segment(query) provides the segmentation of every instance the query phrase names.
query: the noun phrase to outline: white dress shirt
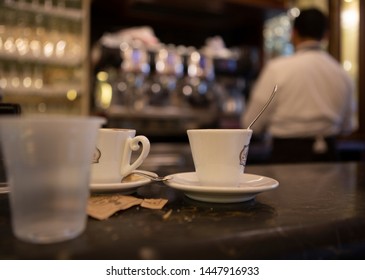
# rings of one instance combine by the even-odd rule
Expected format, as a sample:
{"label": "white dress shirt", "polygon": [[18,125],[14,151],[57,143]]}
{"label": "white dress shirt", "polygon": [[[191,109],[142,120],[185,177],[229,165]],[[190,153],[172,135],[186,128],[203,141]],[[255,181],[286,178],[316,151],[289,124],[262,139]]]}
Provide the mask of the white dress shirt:
{"label": "white dress shirt", "polygon": [[245,111],[242,118],[243,127],[247,127],[268,99],[275,85],[279,85],[277,93],[269,107],[252,127],[254,133],[260,133],[266,130],[273,136],[281,138],[330,136],[347,134],[353,131],[357,126],[355,114],[356,108],[356,101],[354,95],[354,86],[353,81],[337,61],[327,53],[319,48],[318,43],[311,42],[311,46],[307,44],[298,47],[296,53],[291,56],[275,58],[267,63],[255,84]]}

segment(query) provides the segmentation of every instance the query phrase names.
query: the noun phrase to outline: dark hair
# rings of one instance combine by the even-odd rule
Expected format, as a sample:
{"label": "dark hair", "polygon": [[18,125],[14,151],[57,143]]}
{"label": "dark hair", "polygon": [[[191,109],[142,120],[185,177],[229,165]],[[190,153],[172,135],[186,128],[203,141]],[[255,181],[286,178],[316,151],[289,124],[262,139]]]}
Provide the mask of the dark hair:
{"label": "dark hair", "polygon": [[300,11],[300,15],[294,20],[294,28],[298,33],[301,37],[307,37],[319,40],[323,39],[324,35],[327,30],[327,19],[326,15],[319,10],[314,8],[304,10]]}

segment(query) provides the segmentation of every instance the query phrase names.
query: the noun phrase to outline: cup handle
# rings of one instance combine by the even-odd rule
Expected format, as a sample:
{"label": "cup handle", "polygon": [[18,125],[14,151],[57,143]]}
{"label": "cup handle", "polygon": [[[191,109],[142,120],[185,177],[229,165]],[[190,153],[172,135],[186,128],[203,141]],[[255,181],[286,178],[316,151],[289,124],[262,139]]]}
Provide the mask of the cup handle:
{"label": "cup handle", "polygon": [[[144,135],[140,135],[133,138],[128,139],[124,149],[125,149],[124,154],[123,152],[124,157],[122,160],[121,174],[123,178],[124,177],[128,175],[134,170],[138,168],[141,165],[148,155],[150,151],[150,143],[147,137],[143,136]],[[142,150],[138,158],[131,164],[130,165],[129,159],[130,161],[129,153],[128,149],[134,151],[138,151],[140,148],[139,143],[143,144],[142,145]]]}

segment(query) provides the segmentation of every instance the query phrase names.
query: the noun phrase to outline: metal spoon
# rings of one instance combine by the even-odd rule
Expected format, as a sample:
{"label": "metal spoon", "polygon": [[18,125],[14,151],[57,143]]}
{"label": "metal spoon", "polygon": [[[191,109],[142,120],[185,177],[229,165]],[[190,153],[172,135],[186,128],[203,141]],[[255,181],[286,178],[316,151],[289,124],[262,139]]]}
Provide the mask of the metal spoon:
{"label": "metal spoon", "polygon": [[262,109],[252,122],[251,122],[247,128],[248,129],[250,129],[252,125],[253,125],[266,109],[271,102],[274,97],[278,87],[276,84],[272,92],[270,97]]}
{"label": "metal spoon", "polygon": [[133,174],[137,174],[143,176],[152,180],[152,181],[161,182],[166,181],[172,178],[172,176],[158,176],[156,173],[148,171],[140,170],[135,170],[131,173]]}
{"label": "metal spoon", "polygon": [[7,184],[7,183],[0,182],[0,194],[7,193],[11,190],[10,189],[8,185]]}

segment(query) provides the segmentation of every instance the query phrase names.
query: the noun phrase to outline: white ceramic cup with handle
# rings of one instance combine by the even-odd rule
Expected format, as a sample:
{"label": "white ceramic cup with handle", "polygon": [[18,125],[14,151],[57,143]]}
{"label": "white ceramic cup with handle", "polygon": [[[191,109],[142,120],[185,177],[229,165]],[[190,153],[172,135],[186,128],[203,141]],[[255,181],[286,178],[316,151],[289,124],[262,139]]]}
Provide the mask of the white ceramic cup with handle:
{"label": "white ceramic cup with handle", "polygon": [[252,135],[252,130],[248,129],[190,129],[187,132],[197,177],[202,185],[213,186],[225,186],[230,187],[239,185],[241,176],[244,172],[250,140]]}
{"label": "white ceramic cup with handle", "polygon": [[[107,128],[98,129],[99,131],[97,144],[95,150],[92,164],[91,181],[92,184],[103,184],[120,183],[123,178],[130,174],[141,165],[148,155],[150,151],[150,143],[147,137],[142,135],[136,136],[136,130],[131,129]],[[139,156],[131,163],[131,156],[132,152],[140,150]]]}

